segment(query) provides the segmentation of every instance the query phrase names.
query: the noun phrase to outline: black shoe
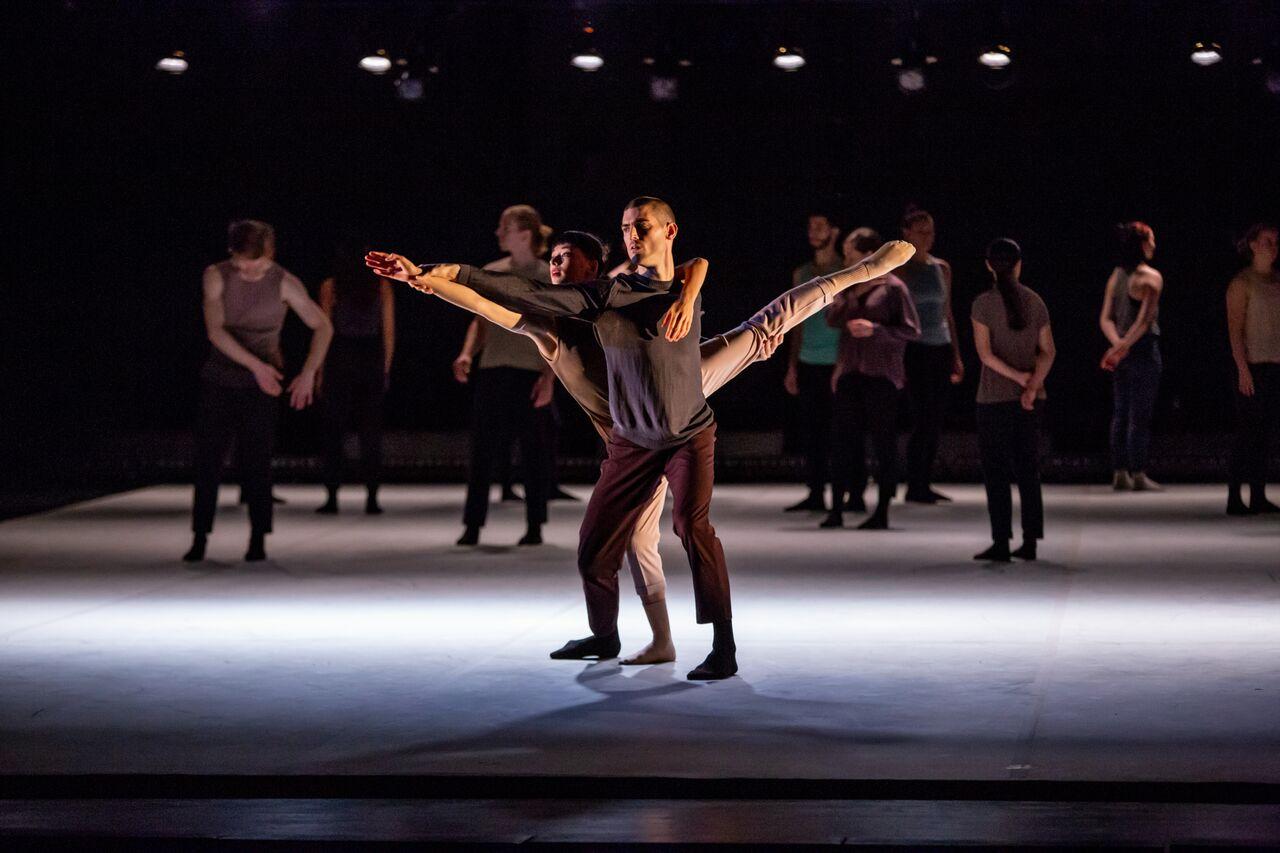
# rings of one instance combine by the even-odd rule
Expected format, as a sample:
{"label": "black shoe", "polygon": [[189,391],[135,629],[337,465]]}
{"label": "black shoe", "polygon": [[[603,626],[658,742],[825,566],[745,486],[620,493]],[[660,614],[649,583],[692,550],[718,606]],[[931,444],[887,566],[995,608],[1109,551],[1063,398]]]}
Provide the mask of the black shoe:
{"label": "black shoe", "polygon": [[278,505],[282,505],[287,504],[287,500],[272,493],[272,503]]}
{"label": "black shoe", "polygon": [[384,512],[376,498],[370,498],[366,500],[365,513],[369,515],[378,515]]}
{"label": "black shoe", "polygon": [[245,562],[254,562],[266,560],[265,544],[265,534],[255,532],[251,534],[249,545],[244,558]]}
{"label": "black shoe", "polygon": [[885,530],[889,529],[887,514],[878,513],[873,514],[863,521],[857,528],[859,530]]}
{"label": "black shoe", "polygon": [[839,511],[831,511],[828,515],[819,525],[820,529],[843,528],[843,514]]}
{"label": "black shoe", "polygon": [[908,489],[905,496],[905,501],[914,503],[927,504],[948,503],[952,501],[950,497],[931,489],[919,490],[914,490]]}
{"label": "black shoe", "polygon": [[713,650],[702,663],[687,673],[687,680],[720,680],[728,678],[737,673],[738,669],[735,650],[721,651]]}
{"label": "black shoe", "polygon": [[1229,516],[1248,516],[1254,514],[1253,510],[1242,501],[1238,494],[1234,494],[1229,497],[1225,513]]}
{"label": "black shoe", "polygon": [[456,544],[460,546],[474,546],[478,544],[480,527],[467,526],[462,536],[457,540]]}
{"label": "black shoe", "polygon": [[501,500],[505,502],[521,502],[525,499],[510,486],[505,486],[502,490]]}
{"label": "black shoe", "polygon": [[973,559],[978,561],[995,562],[1002,562],[1006,563],[1011,562],[1011,555],[1007,541],[997,541],[990,547],[981,553],[974,555]]}
{"label": "black shoe", "polygon": [[199,562],[205,559],[207,540],[207,534],[194,534],[193,541],[190,550],[183,555],[182,560],[186,562]]}
{"label": "black shoe", "polygon": [[861,494],[851,494],[844,503],[844,511],[862,513],[867,512],[867,506],[865,500]]}
{"label": "black shoe", "polygon": [[559,649],[550,653],[550,658],[560,660],[579,660],[591,658],[603,660],[617,657],[621,649],[619,636],[616,630],[610,634],[603,636],[592,636],[577,640],[571,640]]}
{"label": "black shoe", "polygon": [[828,511],[824,500],[821,495],[810,494],[807,498],[795,504],[785,508],[783,512],[798,512],[807,511],[811,512]]}
{"label": "black shoe", "polygon": [[580,498],[557,487],[548,497],[548,500],[580,501]]}
{"label": "black shoe", "polygon": [[339,511],[339,507],[335,498],[330,498],[314,511],[318,514],[327,515],[336,515]]}
{"label": "black shoe", "polygon": [[540,525],[530,525],[525,535],[518,541],[518,545],[524,546],[539,545],[543,544]]}
{"label": "black shoe", "polygon": [[1011,556],[1026,561],[1035,561],[1037,558],[1037,549],[1036,540],[1032,539],[1024,539],[1023,544],[1017,549],[1011,552]]}
{"label": "black shoe", "polygon": [[1271,514],[1280,513],[1280,507],[1264,498],[1251,500],[1249,507],[1250,514]]}

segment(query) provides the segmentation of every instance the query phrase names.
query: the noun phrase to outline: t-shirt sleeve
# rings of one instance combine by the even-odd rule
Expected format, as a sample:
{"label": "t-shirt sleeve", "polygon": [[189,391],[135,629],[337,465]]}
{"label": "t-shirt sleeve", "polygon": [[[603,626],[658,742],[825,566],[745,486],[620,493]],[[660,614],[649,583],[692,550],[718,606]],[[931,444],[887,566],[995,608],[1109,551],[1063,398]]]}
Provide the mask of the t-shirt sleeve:
{"label": "t-shirt sleeve", "polygon": [[1032,293],[1031,306],[1031,321],[1029,325],[1038,330],[1050,324],[1050,318],[1046,303],[1038,294]]}
{"label": "t-shirt sleeve", "polygon": [[990,328],[992,324],[991,311],[991,301],[988,294],[984,293],[975,299],[972,305],[971,312],[971,318],[972,320]]}
{"label": "t-shirt sleeve", "polygon": [[461,264],[457,280],[482,296],[506,308],[520,313],[531,312],[559,316],[582,317],[596,315],[605,306],[601,303],[607,292],[606,285],[613,283],[607,279],[576,285],[553,285],[510,274],[490,272]]}

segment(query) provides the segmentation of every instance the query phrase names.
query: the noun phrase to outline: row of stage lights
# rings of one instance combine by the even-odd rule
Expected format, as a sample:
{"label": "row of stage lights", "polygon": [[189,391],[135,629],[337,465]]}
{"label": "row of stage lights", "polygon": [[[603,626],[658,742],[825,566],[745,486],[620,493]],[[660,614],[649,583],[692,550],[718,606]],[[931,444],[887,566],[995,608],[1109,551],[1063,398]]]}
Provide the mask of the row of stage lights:
{"label": "row of stage lights", "polygon": [[[382,76],[399,67],[401,71],[395,82],[398,94],[406,100],[419,100],[424,90],[422,80],[410,74],[407,60],[391,58],[386,50],[380,49],[358,60],[358,67],[369,74]],[[925,68],[939,62],[937,56],[912,49],[909,55],[895,56],[889,63],[897,69],[898,88],[909,94],[926,89]],[[983,50],[977,57],[977,62],[991,73],[999,75],[1007,72],[1014,61],[1013,50],[1007,44],[995,44]],[[784,72],[797,72],[808,64],[801,48],[781,46],[773,54],[772,65]],[[1224,59],[1221,46],[1214,42],[1195,42],[1188,58],[1198,67],[1211,67]],[[589,48],[573,54],[569,63],[575,68],[587,73],[599,71],[605,64],[605,59],[597,49]],[[189,68],[189,62],[184,51],[177,50],[157,61],[155,68],[159,71],[174,75],[184,74]],[[1267,76],[1266,87],[1274,94],[1280,94],[1280,68]],[[692,65],[690,59],[682,58],[675,63],[683,69]],[[656,60],[651,57],[644,57],[643,64],[654,67]],[[1260,66],[1264,63],[1260,56],[1251,60],[1251,65]],[[428,73],[436,74],[440,69],[434,65],[427,67]],[[584,33],[591,34],[595,30],[586,26]],[[655,98],[660,99],[655,88]]]}

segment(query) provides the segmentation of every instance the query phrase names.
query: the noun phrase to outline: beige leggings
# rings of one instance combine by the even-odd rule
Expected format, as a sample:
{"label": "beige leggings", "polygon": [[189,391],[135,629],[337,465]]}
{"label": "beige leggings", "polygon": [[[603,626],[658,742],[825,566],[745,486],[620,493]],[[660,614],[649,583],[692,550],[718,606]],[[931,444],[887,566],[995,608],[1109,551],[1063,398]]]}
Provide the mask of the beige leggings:
{"label": "beige leggings", "polygon": [[[703,342],[701,346],[703,392],[710,396],[755,361],[762,360],[764,344],[767,339],[780,336],[828,305],[839,291],[867,279],[866,269],[857,266],[827,276],[817,277],[784,293],[735,329]],[[659,551],[660,521],[667,490],[665,476],[638,518],[626,556],[637,592],[645,606],[665,599],[666,583]]]}

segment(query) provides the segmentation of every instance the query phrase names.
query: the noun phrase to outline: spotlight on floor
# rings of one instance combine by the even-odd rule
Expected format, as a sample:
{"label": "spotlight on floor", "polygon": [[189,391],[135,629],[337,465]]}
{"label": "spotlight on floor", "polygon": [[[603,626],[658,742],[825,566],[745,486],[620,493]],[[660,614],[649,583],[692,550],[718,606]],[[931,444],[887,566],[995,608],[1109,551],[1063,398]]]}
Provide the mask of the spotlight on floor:
{"label": "spotlight on floor", "polygon": [[604,60],[597,50],[591,49],[575,54],[571,59],[571,65],[576,68],[585,72],[595,72],[604,66]]}
{"label": "spotlight on floor", "polygon": [[189,67],[184,51],[177,50],[160,59],[155,66],[156,70],[164,72],[173,75],[179,75],[187,71]]}
{"label": "spotlight on floor", "polygon": [[984,66],[991,69],[1000,70],[1007,68],[1012,63],[1011,50],[1007,45],[996,45],[980,54],[978,61]]}
{"label": "spotlight on floor", "polygon": [[359,67],[363,70],[371,74],[380,75],[384,74],[391,69],[392,63],[388,55],[386,50],[379,49],[373,54],[368,55],[362,58],[359,63]]}
{"label": "spotlight on floor", "polygon": [[1211,66],[1221,62],[1223,58],[1220,45],[1213,42],[1196,42],[1190,55],[1191,61],[1198,66],[1205,67]]}
{"label": "spotlight on floor", "polygon": [[807,63],[801,52],[795,48],[779,47],[775,53],[772,61],[775,67],[787,72],[797,71]]}

